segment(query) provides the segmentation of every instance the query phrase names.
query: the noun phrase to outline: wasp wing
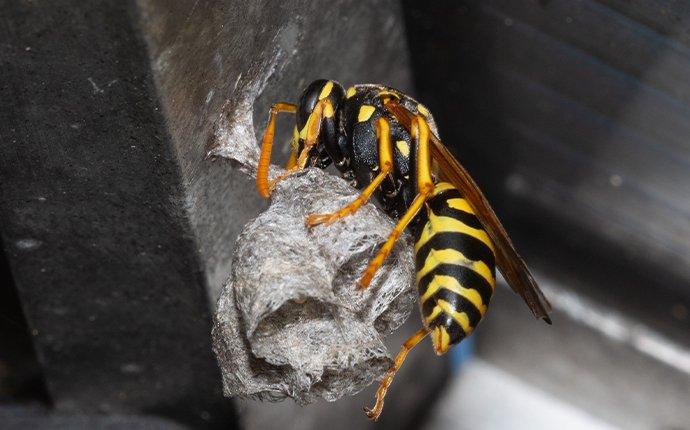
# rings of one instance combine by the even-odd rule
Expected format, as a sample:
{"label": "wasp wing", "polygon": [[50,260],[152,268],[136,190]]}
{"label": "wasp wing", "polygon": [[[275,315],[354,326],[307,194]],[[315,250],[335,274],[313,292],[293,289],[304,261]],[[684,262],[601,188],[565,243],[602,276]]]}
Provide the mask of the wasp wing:
{"label": "wasp wing", "polygon": [[[432,159],[438,164],[444,180],[449,181],[460,190],[471,205],[494,243],[496,247],[497,265],[512,289],[521,296],[536,317],[544,319],[548,324],[552,323],[548,315],[551,310],[551,306],[531,274],[524,261],[517,252],[508,235],[489,203],[469,173],[434,134],[430,132],[430,150]],[[395,101],[386,102],[386,107],[396,118],[399,122],[409,130],[414,114],[406,108]]]}
{"label": "wasp wing", "polygon": [[435,137],[430,148],[431,156],[438,164],[444,178],[461,190],[477,214],[496,246],[497,264],[511,288],[523,298],[535,316],[551,323],[548,314],[551,309],[550,304],[537,284],[523,260],[516,250],[505,230],[485,197],[467,171],[441,142]]}

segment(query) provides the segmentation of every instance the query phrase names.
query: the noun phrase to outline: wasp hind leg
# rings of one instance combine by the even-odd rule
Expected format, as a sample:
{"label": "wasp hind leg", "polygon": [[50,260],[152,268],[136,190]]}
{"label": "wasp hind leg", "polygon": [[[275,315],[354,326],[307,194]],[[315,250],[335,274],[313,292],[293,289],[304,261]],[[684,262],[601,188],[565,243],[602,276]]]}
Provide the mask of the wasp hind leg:
{"label": "wasp hind leg", "polygon": [[346,206],[332,213],[316,214],[311,214],[307,216],[306,221],[307,226],[312,227],[321,224],[329,225],[338,220],[354,213],[369,200],[371,196],[393,169],[393,153],[390,134],[390,126],[388,122],[385,118],[378,118],[376,125],[380,172],[355,200]]}
{"label": "wasp hind leg", "polygon": [[364,410],[370,420],[377,421],[382,411],[384,404],[384,399],[388,389],[396,373],[401,367],[409,352],[412,349],[429,334],[429,329],[423,328],[408,338],[402,346],[400,351],[396,357],[393,364],[388,370],[386,374],[382,380],[376,393],[376,401],[374,407],[370,409],[365,407]]}
{"label": "wasp hind leg", "polygon": [[376,273],[390,253],[394,247],[395,243],[407,226],[417,214],[422,207],[429,196],[433,192],[434,186],[433,180],[431,176],[431,167],[429,147],[429,127],[427,122],[421,115],[417,115],[412,121],[411,128],[411,136],[416,144],[417,152],[417,172],[416,174],[418,193],[410,206],[401,218],[376,256],[372,259],[358,282],[360,288],[367,288],[370,284]]}

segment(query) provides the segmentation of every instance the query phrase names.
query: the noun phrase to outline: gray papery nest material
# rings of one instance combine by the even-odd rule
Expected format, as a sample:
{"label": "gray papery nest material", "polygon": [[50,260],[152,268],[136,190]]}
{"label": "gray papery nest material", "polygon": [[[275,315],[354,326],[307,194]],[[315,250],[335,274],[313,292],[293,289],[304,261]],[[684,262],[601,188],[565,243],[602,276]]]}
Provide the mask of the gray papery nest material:
{"label": "gray papery nest material", "polygon": [[[416,298],[413,286],[414,266],[410,236],[404,234],[368,289],[359,291],[356,282],[369,261],[394,227],[394,222],[372,204],[367,204],[355,214],[328,226],[319,226],[310,230],[305,225],[306,214],[334,211],[352,201],[359,193],[343,180],[318,169],[308,169],[283,180],[274,191],[269,208],[245,226],[236,243],[231,273],[218,301],[213,332],[214,349],[222,372],[225,395],[275,400],[290,397],[304,405],[319,397],[333,401],[347,394],[355,394],[382,376],[392,363],[382,340],[408,318]],[[210,155],[231,159],[246,173],[255,175],[258,152],[249,110],[234,109],[235,117],[222,115],[217,126],[215,146]],[[272,175],[281,170],[272,166]]]}

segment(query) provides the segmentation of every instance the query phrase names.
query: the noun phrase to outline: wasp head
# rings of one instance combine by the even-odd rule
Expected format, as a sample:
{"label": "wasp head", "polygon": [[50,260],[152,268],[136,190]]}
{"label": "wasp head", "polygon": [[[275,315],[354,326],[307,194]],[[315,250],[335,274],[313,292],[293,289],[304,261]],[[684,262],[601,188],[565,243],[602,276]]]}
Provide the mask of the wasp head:
{"label": "wasp head", "polygon": [[334,161],[340,161],[341,157],[339,148],[337,144],[338,136],[336,114],[338,107],[345,96],[345,92],[342,86],[337,82],[330,80],[318,79],[309,84],[300,97],[296,118],[295,143],[300,154],[306,141],[311,122],[320,120],[318,140],[315,146],[310,150],[308,158],[307,165],[324,168]]}

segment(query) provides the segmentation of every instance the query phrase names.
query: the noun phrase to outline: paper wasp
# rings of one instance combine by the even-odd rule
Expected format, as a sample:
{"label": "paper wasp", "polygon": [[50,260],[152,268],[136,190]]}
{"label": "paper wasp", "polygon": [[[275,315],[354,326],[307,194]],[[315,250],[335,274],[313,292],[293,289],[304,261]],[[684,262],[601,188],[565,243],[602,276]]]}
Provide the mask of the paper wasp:
{"label": "paper wasp", "polygon": [[[535,316],[549,322],[550,306],[485,197],[463,166],[450,153],[435,134],[435,124],[429,111],[414,99],[392,88],[373,84],[355,85],[346,90],[337,82],[330,80],[316,80],[303,91],[298,104],[278,103],[273,105],[263,138],[257,176],[257,188],[262,196],[268,197],[276,183],[290,174],[307,166],[326,167],[332,163],[352,185],[363,190],[358,198],[334,213],[308,215],[306,222],[310,226],[332,223],[354,212],[374,195],[386,212],[397,221],[397,225],[364,272],[358,283],[360,288],[367,288],[403,231],[408,227],[415,238],[416,277],[424,326],[407,340],[379,386],[374,407],[365,411],[375,421],[382,411],[385,393],[409,351],[430,333],[435,351],[439,356],[470,334],[484,316],[495,286],[495,265],[499,268],[512,289],[523,298]],[[292,151],[286,172],[272,181],[267,177],[275,131],[276,117],[279,112],[296,113],[296,123],[292,140]]]}

